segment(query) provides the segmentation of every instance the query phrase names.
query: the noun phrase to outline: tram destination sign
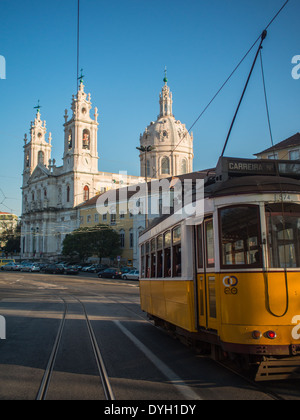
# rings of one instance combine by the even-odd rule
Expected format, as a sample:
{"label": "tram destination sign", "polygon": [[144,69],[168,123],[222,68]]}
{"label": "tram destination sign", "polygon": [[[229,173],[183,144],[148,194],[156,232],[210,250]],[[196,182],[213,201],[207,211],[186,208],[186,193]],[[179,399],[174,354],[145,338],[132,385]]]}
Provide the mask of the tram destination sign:
{"label": "tram destination sign", "polygon": [[229,177],[236,176],[259,175],[274,176],[278,175],[290,177],[300,179],[300,161],[288,161],[249,159],[232,158],[224,157],[220,157],[217,168],[217,175],[219,179],[225,180]]}

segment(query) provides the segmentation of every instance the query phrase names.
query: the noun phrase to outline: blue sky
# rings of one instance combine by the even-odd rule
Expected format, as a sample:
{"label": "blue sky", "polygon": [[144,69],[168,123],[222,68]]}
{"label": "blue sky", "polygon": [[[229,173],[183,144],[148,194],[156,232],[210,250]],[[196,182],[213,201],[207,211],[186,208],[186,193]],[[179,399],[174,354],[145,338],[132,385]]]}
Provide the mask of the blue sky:
{"label": "blue sky", "polygon": [[[139,161],[136,149],[139,144],[139,136],[150,122],[156,119],[159,112],[159,93],[163,85],[164,67],[168,68],[169,85],[173,94],[173,114],[189,128],[242,57],[277,11],[284,4],[283,0],[81,0],[80,67],[84,68],[86,92],[91,92],[93,106],[99,109],[99,129],[98,136],[99,170],[113,172],[128,170],[128,174],[139,175]],[[62,162],[64,110],[70,109],[71,99],[76,89],[76,44],[77,0],[0,0],[0,54],[6,58],[6,80],[0,80],[1,103],[0,124],[1,155],[0,160],[0,211],[13,211],[20,216],[24,134],[29,135],[30,122],[36,117],[34,107],[40,98],[42,118],[46,120],[48,132],[52,131],[53,157],[60,166]],[[278,142],[300,131],[300,81],[292,78],[292,57],[300,54],[300,32],[299,28],[300,0],[291,0],[269,30],[263,49],[264,63],[274,141]],[[255,54],[254,49],[230,82],[194,127],[194,170],[215,166],[221,152],[235,110]],[[225,155],[248,157],[270,146],[260,68],[258,64],[255,69],[229,142]]]}

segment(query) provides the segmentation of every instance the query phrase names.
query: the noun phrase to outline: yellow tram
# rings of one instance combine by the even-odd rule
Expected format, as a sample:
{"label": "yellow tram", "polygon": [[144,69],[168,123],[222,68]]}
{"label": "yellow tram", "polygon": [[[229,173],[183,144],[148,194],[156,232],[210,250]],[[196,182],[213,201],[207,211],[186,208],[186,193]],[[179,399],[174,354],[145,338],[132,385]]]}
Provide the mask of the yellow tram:
{"label": "yellow tram", "polygon": [[273,161],[220,158],[215,173],[206,177],[204,191],[204,213],[202,221],[195,217],[194,223],[174,214],[157,219],[140,237],[140,286],[141,308],[159,324],[183,336],[188,340],[201,346],[209,347],[215,355],[246,361],[248,366],[258,366],[256,380],[282,379],[298,371],[300,364],[300,161]]}

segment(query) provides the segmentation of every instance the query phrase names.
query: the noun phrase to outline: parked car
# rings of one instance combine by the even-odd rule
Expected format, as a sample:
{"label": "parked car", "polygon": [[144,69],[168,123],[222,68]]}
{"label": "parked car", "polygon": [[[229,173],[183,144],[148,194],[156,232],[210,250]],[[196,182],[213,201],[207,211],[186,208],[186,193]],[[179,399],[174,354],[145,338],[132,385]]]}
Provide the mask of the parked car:
{"label": "parked car", "polygon": [[55,274],[63,274],[65,270],[65,267],[61,264],[50,264],[44,268],[44,272],[46,273]]}
{"label": "parked car", "polygon": [[11,262],[15,262],[15,260],[13,259],[4,259],[0,258],[0,267],[1,267]]}
{"label": "parked car", "polygon": [[78,275],[79,271],[78,267],[76,265],[73,265],[65,267],[65,271],[64,269],[65,274],[67,274]]}
{"label": "parked car", "polygon": [[90,272],[95,273],[99,273],[99,272],[104,270],[110,267],[106,264],[96,264],[98,265],[94,265],[90,267],[89,267],[87,271]]}
{"label": "parked car", "polygon": [[21,265],[17,264],[13,262],[9,262],[8,264],[1,266],[1,270],[6,271],[19,271],[21,269]]}
{"label": "parked car", "polygon": [[37,265],[33,263],[29,264],[27,264],[22,266],[20,271],[25,272],[40,272],[40,267]]}
{"label": "parked car", "polygon": [[122,272],[117,268],[108,268],[103,271],[101,271],[97,274],[99,278],[113,278],[111,279],[121,278]]}
{"label": "parked car", "polygon": [[89,265],[82,267],[81,271],[85,272],[89,272],[87,271],[93,267],[95,266],[92,265]]}
{"label": "parked car", "polygon": [[127,279],[132,280],[139,280],[139,271],[137,270],[132,270],[130,271],[121,275],[122,279],[127,280]]}

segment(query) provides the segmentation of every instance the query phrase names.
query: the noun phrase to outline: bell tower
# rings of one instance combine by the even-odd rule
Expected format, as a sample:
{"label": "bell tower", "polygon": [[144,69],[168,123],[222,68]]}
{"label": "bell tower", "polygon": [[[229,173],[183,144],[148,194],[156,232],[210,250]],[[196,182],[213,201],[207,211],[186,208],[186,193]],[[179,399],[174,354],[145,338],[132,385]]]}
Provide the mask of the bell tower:
{"label": "bell tower", "polygon": [[50,159],[51,159],[51,150],[52,146],[51,144],[52,138],[51,133],[49,133],[48,142],[46,140],[46,121],[41,121],[40,105],[36,106],[37,111],[35,119],[31,124],[30,129],[30,141],[28,142],[27,136],[25,133],[24,142],[24,170],[23,174],[24,182],[25,184],[37,166],[40,165],[47,167]]}
{"label": "bell tower", "polygon": [[65,112],[64,119],[65,117],[64,130],[65,134],[64,143],[64,154],[63,158],[65,171],[71,171],[89,173],[98,173],[98,160],[97,143],[98,119],[98,109],[95,107],[94,118],[93,120],[90,116],[90,112],[92,107],[90,94],[86,94],[84,90],[83,76],[81,76],[77,95],[73,95],[71,107],[72,115],[69,120],[67,109]]}

